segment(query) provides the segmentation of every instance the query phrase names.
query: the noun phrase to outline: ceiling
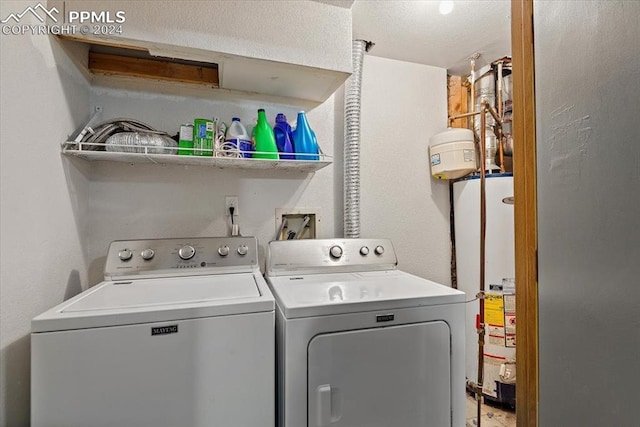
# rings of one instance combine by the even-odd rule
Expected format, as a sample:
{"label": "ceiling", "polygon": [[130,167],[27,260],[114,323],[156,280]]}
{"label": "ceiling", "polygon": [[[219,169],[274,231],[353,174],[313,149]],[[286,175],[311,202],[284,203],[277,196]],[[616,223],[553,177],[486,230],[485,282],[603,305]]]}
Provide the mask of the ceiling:
{"label": "ceiling", "polygon": [[319,1],[344,7],[351,7],[353,18],[353,37],[376,43],[369,55],[446,68],[452,75],[465,75],[470,73],[470,58],[475,52],[481,55],[476,62],[478,68],[503,57],[511,55],[510,24],[510,0],[453,0],[454,7],[451,13],[444,15],[439,13],[440,0],[365,0],[345,1],[319,0]]}

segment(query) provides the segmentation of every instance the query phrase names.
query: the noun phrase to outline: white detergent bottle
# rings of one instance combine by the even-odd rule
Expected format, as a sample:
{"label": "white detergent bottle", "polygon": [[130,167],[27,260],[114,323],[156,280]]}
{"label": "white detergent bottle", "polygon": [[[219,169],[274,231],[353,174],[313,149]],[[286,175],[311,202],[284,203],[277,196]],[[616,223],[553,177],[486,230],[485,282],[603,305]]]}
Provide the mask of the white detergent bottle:
{"label": "white detergent bottle", "polygon": [[239,150],[239,157],[251,157],[250,153],[253,149],[250,136],[238,117],[234,117],[229,127],[228,127],[225,139],[226,144],[224,145],[225,150]]}

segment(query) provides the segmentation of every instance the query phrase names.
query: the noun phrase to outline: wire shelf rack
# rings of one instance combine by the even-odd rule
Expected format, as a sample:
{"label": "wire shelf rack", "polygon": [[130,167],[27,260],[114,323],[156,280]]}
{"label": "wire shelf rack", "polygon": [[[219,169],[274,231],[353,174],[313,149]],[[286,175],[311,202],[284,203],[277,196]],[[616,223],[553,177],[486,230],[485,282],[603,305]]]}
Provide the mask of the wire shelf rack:
{"label": "wire shelf rack", "polygon": [[269,170],[269,169],[305,172],[314,172],[332,164],[331,156],[320,154],[307,155],[298,153],[297,156],[308,156],[309,160],[273,159],[266,159],[247,157],[242,155],[269,154],[274,153],[244,152],[237,150],[202,150],[194,149],[193,153],[202,155],[178,155],[179,147],[157,147],[122,145],[110,144],[109,151],[105,151],[105,144],[68,141],[62,144],[62,154],[81,158],[90,161],[109,161],[131,163],[147,163],[163,165],[171,164],[196,166],[213,167],[222,169],[227,168]]}

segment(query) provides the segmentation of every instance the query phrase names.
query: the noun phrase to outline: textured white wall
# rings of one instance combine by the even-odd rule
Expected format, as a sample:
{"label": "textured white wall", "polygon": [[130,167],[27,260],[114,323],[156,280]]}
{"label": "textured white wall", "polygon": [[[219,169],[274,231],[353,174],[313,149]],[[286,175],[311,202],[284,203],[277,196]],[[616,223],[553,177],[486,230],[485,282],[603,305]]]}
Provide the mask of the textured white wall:
{"label": "textured white wall", "polygon": [[[67,297],[78,293],[86,282],[87,267],[85,222],[88,185],[86,168],[73,166],[60,156],[60,143],[87,118],[89,109],[89,92],[83,79],[69,63],[53,39],[43,36],[1,35],[1,42],[1,119],[0,132],[1,184],[0,221],[1,225],[0,290],[0,426],[29,426],[30,362],[30,322],[31,318]],[[20,12],[34,2],[4,2],[0,2],[0,17],[12,12]],[[31,25],[39,24],[30,16],[23,18]]]}
{"label": "textured white wall", "polygon": [[[305,0],[271,0],[249,1],[224,0],[206,1],[159,1],[154,0],[120,1],[106,1],[67,0],[64,6],[67,10],[124,11],[126,19],[120,38],[153,42],[157,44],[179,46],[321,68],[351,72],[350,54],[351,40],[351,9],[333,6]],[[49,5],[62,3],[49,1]]]}
{"label": "textured white wall", "polygon": [[539,363],[539,422],[541,426],[637,426],[640,376],[640,282],[638,271],[640,256],[640,146],[638,142],[638,113],[640,109],[640,3],[635,1],[604,1],[583,2],[566,1],[534,2],[535,48],[538,227]]}
{"label": "textured white wall", "polygon": [[446,70],[439,68],[387,59],[366,55],[363,69],[361,157],[361,237],[391,237],[398,255],[400,268],[411,273],[445,284],[450,284],[450,249],[448,181],[436,182],[430,177],[428,155],[428,142],[430,136],[445,129],[447,122]]}

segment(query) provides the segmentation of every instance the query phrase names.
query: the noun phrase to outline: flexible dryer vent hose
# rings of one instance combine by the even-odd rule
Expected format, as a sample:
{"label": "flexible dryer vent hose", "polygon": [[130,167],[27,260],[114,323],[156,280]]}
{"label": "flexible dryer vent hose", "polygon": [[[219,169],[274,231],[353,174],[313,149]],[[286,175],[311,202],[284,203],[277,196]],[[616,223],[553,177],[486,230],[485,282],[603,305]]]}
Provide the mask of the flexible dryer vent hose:
{"label": "flexible dryer vent hose", "polygon": [[354,40],[352,48],[353,72],[347,82],[345,98],[345,132],[344,155],[344,235],[348,238],[358,238],[360,234],[360,123],[362,72],[364,55],[374,44],[363,40]]}

